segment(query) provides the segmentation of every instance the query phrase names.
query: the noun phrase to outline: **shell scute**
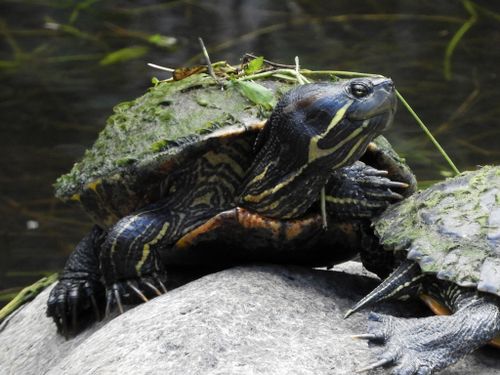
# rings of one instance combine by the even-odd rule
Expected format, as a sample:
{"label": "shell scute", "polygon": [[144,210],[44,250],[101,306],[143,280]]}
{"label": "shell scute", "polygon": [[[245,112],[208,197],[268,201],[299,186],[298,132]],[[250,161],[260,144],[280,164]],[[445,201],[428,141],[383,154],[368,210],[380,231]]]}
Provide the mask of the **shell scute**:
{"label": "shell scute", "polygon": [[[85,154],[81,161],[75,164],[70,172],[60,177],[55,184],[56,196],[66,202],[77,196],[81,206],[98,225],[106,226],[134,210],[151,202],[150,198],[159,195],[154,190],[160,189],[166,173],[188,163],[210,149],[217,149],[224,138],[243,139],[253,144],[257,131],[256,126],[270,114],[252,103],[234,87],[230,85],[223,90],[218,89],[213,78],[205,74],[195,74],[179,81],[162,82],[149,89],[147,93],[131,101],[118,104],[92,147]],[[277,80],[261,80],[262,84],[274,97],[278,98],[293,85]],[[99,180],[97,189],[91,188]],[[245,136],[252,131],[251,137]]]}
{"label": "shell scute", "polygon": [[485,292],[492,293],[500,296],[500,258],[488,257],[483,263],[481,269],[480,275],[480,279],[478,285],[478,290]]}
{"label": "shell scute", "polygon": [[492,293],[500,296],[500,166],[488,166],[472,172],[466,172],[452,179],[448,179],[410,197],[404,201],[390,208],[374,222],[375,231],[385,249],[391,251],[405,251],[408,259],[418,262],[423,272],[434,274],[440,279],[450,281],[465,287],[475,287],[481,291]]}

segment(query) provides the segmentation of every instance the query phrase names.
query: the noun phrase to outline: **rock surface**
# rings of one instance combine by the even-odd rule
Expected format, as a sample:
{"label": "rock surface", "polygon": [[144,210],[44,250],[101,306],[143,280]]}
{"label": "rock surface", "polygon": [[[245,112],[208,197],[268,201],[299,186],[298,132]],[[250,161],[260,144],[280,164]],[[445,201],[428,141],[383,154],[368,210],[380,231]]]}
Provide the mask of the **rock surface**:
{"label": "rock surface", "polygon": [[[363,311],[344,321],[343,315],[348,308],[375,285],[375,281],[368,277],[345,273],[279,266],[250,266],[235,268],[209,275],[171,291],[165,295],[132,309],[110,321],[100,323],[76,337],[68,341],[56,334],[55,325],[45,315],[45,305],[49,290],[45,291],[11,318],[0,333],[0,374],[260,374],[353,374],[356,369],[374,360],[375,349],[369,349],[366,342],[349,338],[352,334],[365,332],[367,312]],[[491,375],[500,373],[500,357],[497,350],[485,348],[469,356],[440,374],[445,375],[459,375],[472,374]],[[409,316],[426,312],[419,304],[396,303],[382,305],[377,310],[401,316]],[[390,371],[381,369],[370,374],[386,374]],[[346,268],[352,272],[352,265]]]}

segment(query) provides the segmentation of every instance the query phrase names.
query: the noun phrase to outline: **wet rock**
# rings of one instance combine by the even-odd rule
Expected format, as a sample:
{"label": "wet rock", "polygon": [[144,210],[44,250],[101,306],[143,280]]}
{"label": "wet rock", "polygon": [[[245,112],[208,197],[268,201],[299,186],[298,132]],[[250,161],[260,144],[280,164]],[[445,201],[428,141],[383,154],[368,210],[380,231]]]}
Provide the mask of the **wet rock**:
{"label": "wet rock", "polygon": [[[342,319],[345,311],[365,293],[372,289],[376,282],[373,278],[336,271],[312,270],[295,267],[273,266],[251,266],[234,268],[206,276],[176,289],[163,296],[132,309],[110,321],[101,323],[68,341],[56,334],[54,323],[44,316],[48,289],[16,314],[0,332],[0,374],[240,374],[351,374],[358,368],[374,359],[375,350],[369,349],[366,342],[352,339],[350,335],[363,332],[366,325],[366,310],[346,320]],[[498,374],[500,370],[500,357],[497,350],[486,348],[472,354],[440,374],[447,375]],[[401,316],[407,316],[427,313],[419,303],[396,303],[382,305],[378,310]],[[360,267],[351,262],[344,270],[357,273]],[[376,370],[371,374],[386,374],[388,370]]]}

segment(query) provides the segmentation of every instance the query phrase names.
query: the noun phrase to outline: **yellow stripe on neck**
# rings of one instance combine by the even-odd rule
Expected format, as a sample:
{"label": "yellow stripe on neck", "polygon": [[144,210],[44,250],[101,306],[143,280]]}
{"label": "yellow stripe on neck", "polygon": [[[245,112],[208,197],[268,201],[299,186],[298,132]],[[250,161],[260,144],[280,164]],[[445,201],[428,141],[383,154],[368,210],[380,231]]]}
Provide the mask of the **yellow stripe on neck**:
{"label": "yellow stripe on neck", "polygon": [[260,173],[260,174],[253,178],[252,182],[254,183],[259,181],[265,178],[271,164],[267,164],[263,172]]}
{"label": "yellow stripe on neck", "polygon": [[142,272],[141,271],[142,267],[147,259],[149,255],[151,250],[151,246],[156,244],[164,237],[167,232],[168,228],[170,227],[170,223],[169,222],[165,222],[160,230],[154,239],[149,242],[145,244],[144,243],[141,259],[137,262],[136,267],[136,271],[138,276],[141,276]]}
{"label": "yellow stripe on neck", "polygon": [[328,149],[324,150],[318,147],[318,143],[321,139],[325,138],[328,134],[335,126],[339,124],[344,117],[347,110],[351,105],[354,101],[348,101],[343,107],[338,110],[332,119],[326,130],[322,133],[315,136],[311,138],[309,146],[309,154],[308,161],[309,163],[319,158],[327,155],[336,150]]}
{"label": "yellow stripe on neck", "polygon": [[255,195],[250,194],[243,196],[243,200],[254,203],[259,202],[264,198],[270,195],[275,193],[279,190],[286,186],[292,181],[306,168],[307,164],[304,164],[297,170],[293,173],[289,174],[286,180],[276,185],[271,189],[265,190],[259,194]]}
{"label": "yellow stripe on neck", "polygon": [[347,156],[340,162],[336,164],[333,168],[333,170],[336,170],[337,168],[345,166],[354,153],[358,150],[366,139],[366,136],[362,136],[351,149]]}

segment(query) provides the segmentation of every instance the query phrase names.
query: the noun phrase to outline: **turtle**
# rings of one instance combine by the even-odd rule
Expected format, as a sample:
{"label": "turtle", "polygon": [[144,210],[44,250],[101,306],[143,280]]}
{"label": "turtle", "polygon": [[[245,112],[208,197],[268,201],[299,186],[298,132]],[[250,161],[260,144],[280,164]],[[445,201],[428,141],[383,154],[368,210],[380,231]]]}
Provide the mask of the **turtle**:
{"label": "turtle", "polygon": [[314,267],[330,267],[358,256],[360,249],[375,245],[370,234],[370,219],[384,210],[387,206],[412,194],[417,188],[416,178],[404,160],[395,152],[390,144],[382,135],[370,143],[361,159],[352,165],[332,172],[325,188],[327,220],[325,229],[318,201],[303,215],[296,219],[271,218],[255,214],[243,207],[239,207],[219,213],[183,236],[170,248],[163,252],[168,264],[184,265],[211,266],[216,270],[244,262],[262,262],[283,263]]}
{"label": "turtle", "polygon": [[[47,315],[53,318],[59,331],[67,337],[76,334],[116,306],[121,313],[123,304],[137,304],[166,292],[167,267],[182,263],[181,249],[188,247],[186,237],[211,220],[225,213],[245,212],[249,225],[238,224],[243,234],[255,229],[269,234],[247,238],[251,248],[267,236],[273,238],[264,245],[285,243],[307,244],[309,238],[317,238],[321,223],[310,212],[318,209],[320,193],[330,179],[329,191],[338,191],[344,201],[328,202],[329,210],[365,217],[388,203],[403,197],[393,189],[406,190],[413,182],[410,172],[407,181],[391,181],[384,172],[357,161],[370,147],[372,140],[391,124],[397,106],[393,80],[382,76],[313,83],[296,86],[277,80],[258,81],[259,91],[280,99],[269,112],[264,105],[254,106],[238,85],[231,82],[222,89],[213,77],[201,72],[176,81],[161,82],[138,99],[118,105],[93,146],[69,173],[56,180],[56,196],[65,201],[78,202],[96,224],[70,255],[55,287],[51,290],[47,304]],[[340,243],[347,242],[355,229],[345,228],[340,219],[327,230]],[[276,238],[268,229],[277,227],[289,235]],[[221,233],[211,226],[204,232]],[[330,252],[329,258],[339,257]],[[186,263],[197,261],[191,257]]]}
{"label": "turtle", "polygon": [[[346,316],[375,303],[393,298],[420,297],[437,316],[419,318],[403,318],[371,312],[369,318],[368,333],[356,336],[385,346],[376,363],[366,367],[362,371],[385,365],[396,364],[392,374],[428,374],[436,372],[454,363],[467,354],[487,343],[500,347],[500,166],[485,166],[477,170],[465,172],[457,176],[436,184],[389,207],[379,216],[373,219],[374,232],[379,240],[378,254],[386,260],[389,253],[393,261],[387,263],[393,270],[385,280],[351,309]],[[377,252],[372,250],[370,256],[366,258],[365,266],[382,274],[387,273],[377,263],[373,269],[370,260],[376,259]]]}

